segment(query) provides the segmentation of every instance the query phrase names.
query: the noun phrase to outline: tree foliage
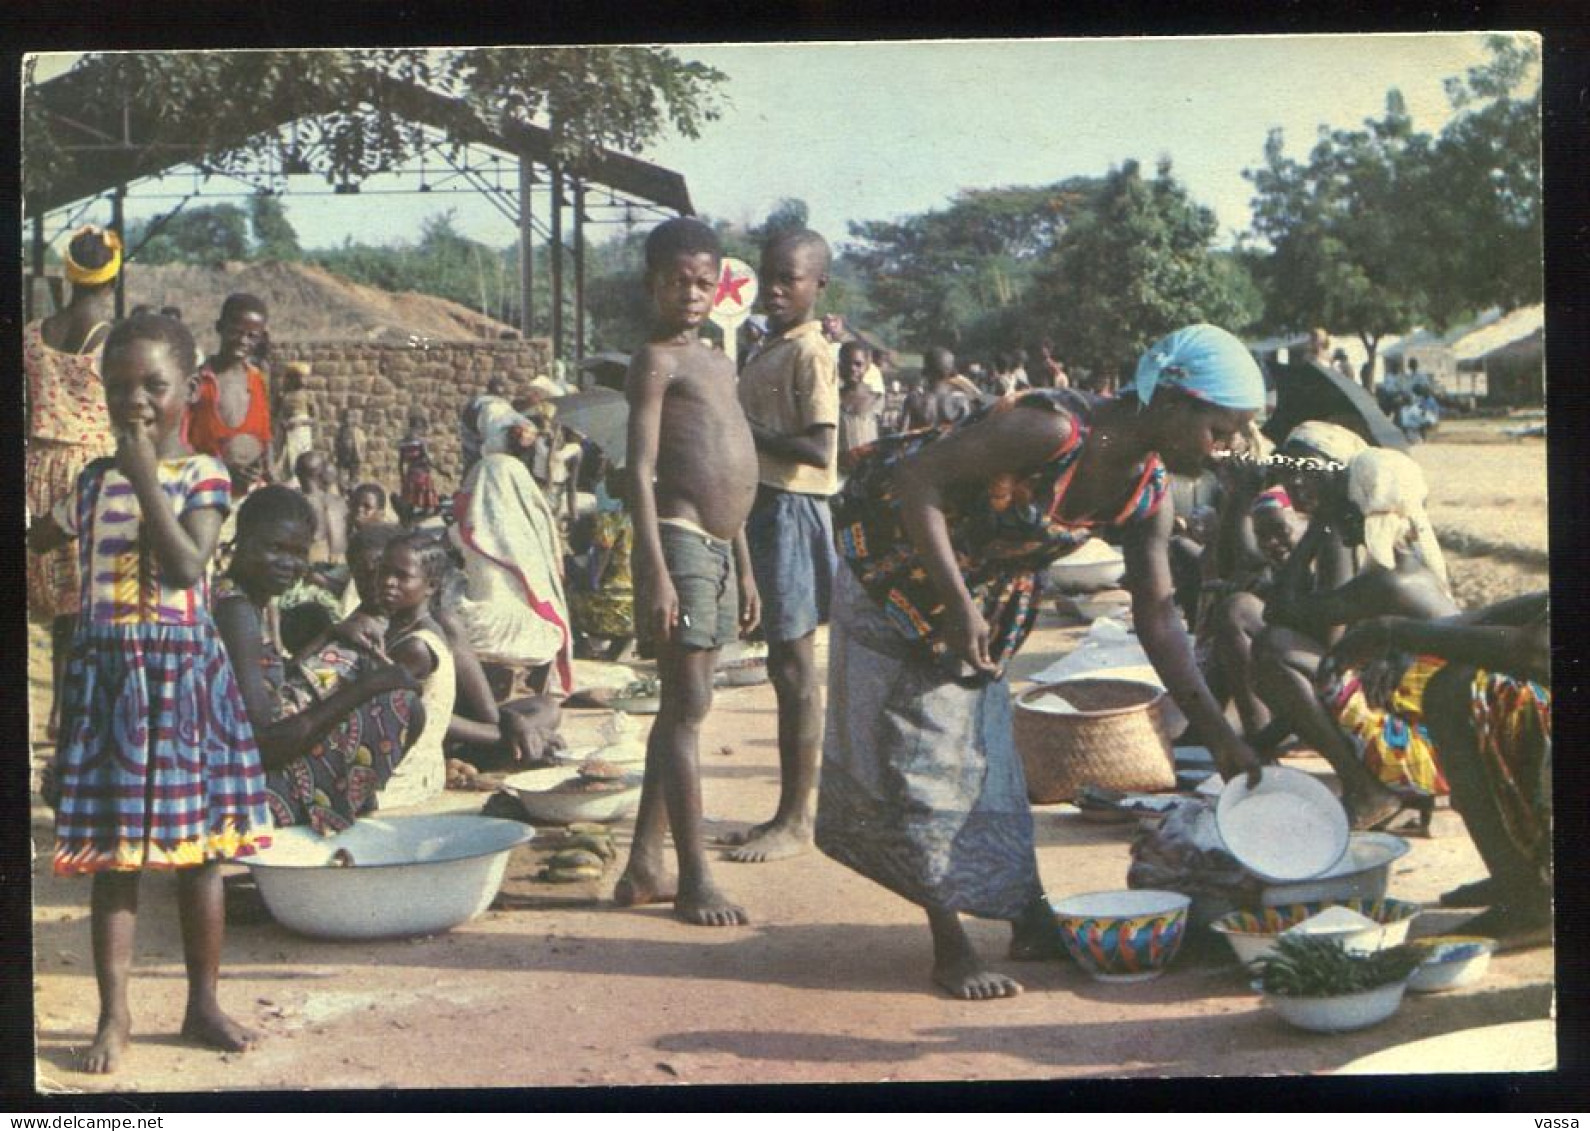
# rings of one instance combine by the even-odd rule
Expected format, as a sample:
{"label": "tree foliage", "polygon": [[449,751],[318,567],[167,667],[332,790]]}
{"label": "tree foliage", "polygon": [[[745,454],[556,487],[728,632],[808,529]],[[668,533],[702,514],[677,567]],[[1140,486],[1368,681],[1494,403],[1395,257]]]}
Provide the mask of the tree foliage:
{"label": "tree foliage", "polygon": [[249,221],[254,243],[252,257],[259,260],[292,261],[303,258],[296,231],[288,219],[280,197],[272,194],[258,193],[249,200]]}
{"label": "tree foliage", "polygon": [[138,263],[155,265],[181,263],[212,266],[249,259],[249,220],[247,214],[235,205],[225,203],[186,209],[131,226],[127,234],[130,260]]}
{"label": "tree foliage", "polygon": [[1540,109],[1538,81],[1527,95],[1520,91],[1538,75],[1538,51],[1531,41],[1497,36],[1488,40],[1489,61],[1446,85],[1457,114],[1436,138],[1414,131],[1400,93],[1389,91],[1383,116],[1356,130],[1322,128],[1306,162],[1288,156],[1279,130],[1268,138],[1262,166],[1244,171],[1255,188],[1254,230],[1272,249],[1256,266],[1267,297],[1265,322],[1275,329],[1297,330],[1317,324],[1357,332],[1372,356],[1381,337],[1428,323],[1441,327],[1492,304],[1506,308],[1541,299]]}
{"label": "tree foliage", "polygon": [[1258,313],[1253,288],[1239,259],[1210,250],[1218,229],[1214,212],[1192,200],[1164,160],[1152,179],[1144,178],[1137,162],[1128,161],[1106,177],[1093,202],[1061,237],[1029,298],[1033,323],[1059,342],[1063,354],[1090,369],[1127,366],[1153,341],[1182,325],[1208,321],[1240,333]]}
{"label": "tree foliage", "polygon": [[[290,171],[319,171],[330,183],[353,183],[397,165],[425,142],[422,127],[405,118],[390,81],[395,78],[459,98],[490,126],[510,119],[549,127],[556,159],[575,172],[604,147],[634,153],[670,129],[691,138],[722,112],[716,89],[726,76],[712,68],[685,61],[661,47],[584,47],[580,48],[491,48],[432,51],[413,49],[89,53],[65,76],[74,115],[107,136],[120,136],[122,107],[132,108],[151,125],[142,142],[184,146],[203,169],[230,170],[268,157],[280,159]],[[50,113],[29,70],[25,77],[23,159],[24,192],[34,196],[78,163],[90,164],[95,155],[67,149],[83,135],[75,126]]]}
{"label": "tree foliage", "polygon": [[898,220],[851,223],[845,257],[868,282],[868,302],[878,318],[897,324],[908,345],[919,347],[946,345],[959,349],[993,347],[994,339],[1007,335],[1020,319],[1022,299],[1044,256],[1072,220],[1085,208],[1097,182],[1090,178],[1075,178],[1042,187],[1013,187],[962,191],[947,208]]}

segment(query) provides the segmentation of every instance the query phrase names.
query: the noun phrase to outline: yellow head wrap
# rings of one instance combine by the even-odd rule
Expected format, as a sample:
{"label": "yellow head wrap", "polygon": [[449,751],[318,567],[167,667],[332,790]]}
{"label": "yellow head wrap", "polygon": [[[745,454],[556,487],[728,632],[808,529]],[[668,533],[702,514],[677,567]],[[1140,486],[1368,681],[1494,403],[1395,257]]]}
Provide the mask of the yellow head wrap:
{"label": "yellow head wrap", "polygon": [[90,287],[100,286],[115,279],[122,266],[122,242],[113,229],[101,229],[89,224],[73,234],[73,240],[86,233],[98,234],[111,252],[111,258],[103,266],[92,268],[83,266],[73,261],[69,243],[63,255],[65,277],[74,285]]}

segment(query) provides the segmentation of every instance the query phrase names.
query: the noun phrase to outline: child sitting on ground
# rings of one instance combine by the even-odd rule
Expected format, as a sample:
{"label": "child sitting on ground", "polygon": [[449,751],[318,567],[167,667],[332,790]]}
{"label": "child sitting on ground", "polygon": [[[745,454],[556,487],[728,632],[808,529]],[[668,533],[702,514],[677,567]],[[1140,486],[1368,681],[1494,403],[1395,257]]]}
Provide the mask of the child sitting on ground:
{"label": "child sitting on ground", "polygon": [[[712,703],[712,681],[719,650],[758,621],[758,597],[750,569],[743,528],[756,492],[757,462],[753,437],[736,401],[734,364],[702,343],[698,334],[708,315],[723,256],[716,234],[699,220],[680,218],[660,224],[646,240],[647,283],[657,314],[648,343],[634,355],[628,375],[630,495],[636,538],[637,627],[656,643],[662,685],[661,708],[648,740],[644,783],[631,856],[613,894],[620,906],[672,901],[676,917],[696,925],[723,926],[747,923],[746,913],[717,889],[709,874],[702,840],[698,748],[700,730]],[[679,868],[677,887],[667,875],[662,852],[671,825]]]}

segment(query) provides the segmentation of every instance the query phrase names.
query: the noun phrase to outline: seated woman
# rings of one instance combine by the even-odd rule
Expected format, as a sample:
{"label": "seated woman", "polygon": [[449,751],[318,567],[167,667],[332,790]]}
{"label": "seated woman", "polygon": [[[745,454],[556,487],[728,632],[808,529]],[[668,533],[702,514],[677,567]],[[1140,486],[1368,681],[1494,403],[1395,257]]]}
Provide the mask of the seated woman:
{"label": "seated woman", "polygon": [[[452,656],[454,675],[454,703],[445,734],[445,752],[484,770],[525,767],[543,761],[564,745],[558,730],[562,713],[557,700],[544,696],[528,697],[499,706],[461,620],[436,600],[429,614],[444,636]],[[348,550],[354,591],[360,601],[353,611],[308,651],[321,670],[339,664],[350,648],[377,652],[383,647],[388,625],[378,598],[377,584],[381,562],[387,545],[404,534],[400,526],[376,523],[357,530]]]}
{"label": "seated woman", "polygon": [[[1284,721],[1273,720],[1252,682],[1252,645],[1265,628],[1264,610],[1277,570],[1299,541],[1298,516],[1309,517],[1317,508],[1325,471],[1344,469],[1350,460],[1368,447],[1360,437],[1339,426],[1322,421],[1307,421],[1291,430],[1274,459],[1261,463],[1238,460],[1224,461],[1220,470],[1230,505],[1222,512],[1215,577],[1204,584],[1211,596],[1197,627],[1206,641],[1210,681],[1223,701],[1234,700],[1245,735],[1261,750],[1272,749],[1290,734]],[[1346,582],[1356,572],[1351,552],[1344,547],[1338,532],[1323,532],[1311,568],[1302,578],[1305,591],[1331,590]],[[1279,490],[1272,500],[1286,502],[1278,511],[1258,505],[1265,489]],[[1271,543],[1268,550],[1260,544],[1256,526],[1265,525]]]}
{"label": "seated woman", "polygon": [[513,410],[488,401],[478,415],[483,454],[466,476],[458,497],[451,536],[463,557],[468,585],[457,611],[476,653],[484,663],[529,670],[535,690],[565,694],[573,689],[571,629],[562,576],[562,553],[556,516],[521,460],[510,453],[530,439],[531,423]]}
{"label": "seated woman", "polygon": [[[1419,812],[1419,831],[1428,832],[1435,794],[1446,790],[1428,755],[1427,743],[1417,719],[1388,717],[1365,706],[1357,679],[1345,679],[1325,703],[1313,693],[1317,669],[1339,629],[1373,616],[1392,615],[1428,620],[1458,612],[1448,589],[1444,559],[1424,510],[1427,487],[1418,465],[1401,453],[1372,447],[1353,458],[1346,471],[1326,478],[1310,528],[1280,572],[1266,610],[1267,628],[1254,645],[1254,688],[1282,726],[1303,738],[1333,765],[1355,828],[1383,828],[1407,807]],[[1363,546],[1368,560],[1356,577],[1334,589],[1305,594],[1306,578],[1320,544],[1333,528],[1347,546]]]}
{"label": "seated woman", "polygon": [[1548,594],[1543,591],[1435,622],[1392,616],[1361,621],[1344,635],[1319,669],[1321,684],[1332,686],[1343,669],[1359,668],[1369,704],[1384,709],[1409,692],[1409,676],[1420,664],[1440,666],[1424,680],[1420,708],[1442,774],[1450,785],[1451,798],[1491,876],[1442,895],[1444,907],[1488,906],[1490,910],[1462,925],[1461,933],[1494,937],[1511,947],[1549,942],[1552,892],[1551,689]]}
{"label": "seated woman", "polygon": [[305,824],[329,836],[376,808],[377,797],[420,734],[425,717],[416,680],[405,667],[387,662],[364,663],[334,690],[323,689],[286,662],[280,652],[264,638],[264,618],[266,603],[286,589],[306,567],[314,520],[309,502],[287,487],[272,484],[251,494],[239,508],[237,547],[227,573],[214,591],[214,617],[236,674],[267,774],[268,802],[277,825]]}

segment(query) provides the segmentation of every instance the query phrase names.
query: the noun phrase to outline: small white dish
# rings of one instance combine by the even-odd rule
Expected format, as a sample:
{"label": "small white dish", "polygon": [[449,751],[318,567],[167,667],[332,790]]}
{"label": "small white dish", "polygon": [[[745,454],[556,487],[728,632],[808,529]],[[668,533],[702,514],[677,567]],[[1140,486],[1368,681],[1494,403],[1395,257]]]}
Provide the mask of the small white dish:
{"label": "small white dish", "polygon": [[1236,776],[1221,789],[1216,806],[1216,829],[1229,852],[1243,867],[1262,880],[1281,883],[1310,879],[1329,871],[1341,858],[1350,842],[1347,814],[1331,790],[1311,775],[1288,767],[1265,767],[1259,787],[1250,790],[1245,775]]}

